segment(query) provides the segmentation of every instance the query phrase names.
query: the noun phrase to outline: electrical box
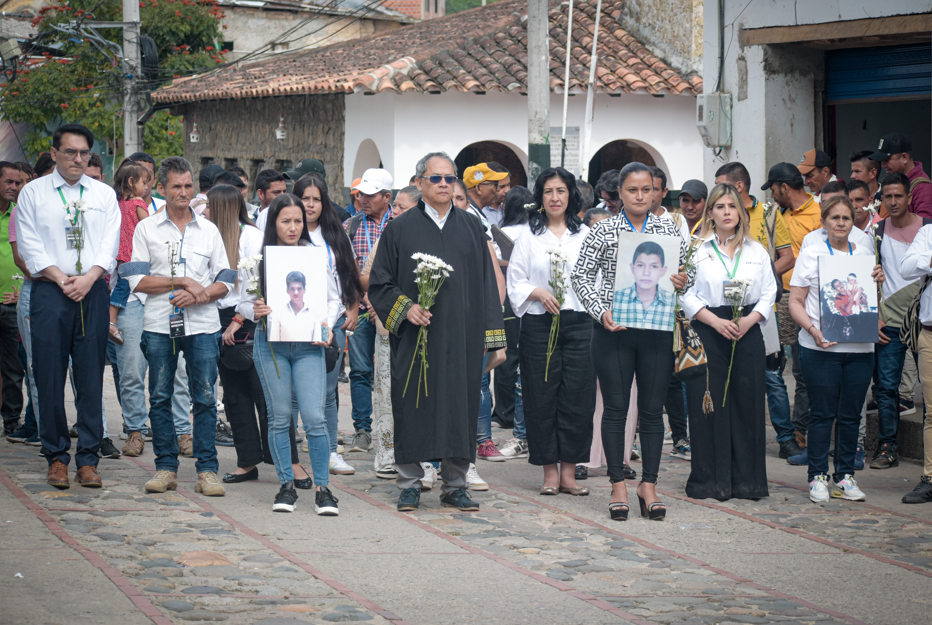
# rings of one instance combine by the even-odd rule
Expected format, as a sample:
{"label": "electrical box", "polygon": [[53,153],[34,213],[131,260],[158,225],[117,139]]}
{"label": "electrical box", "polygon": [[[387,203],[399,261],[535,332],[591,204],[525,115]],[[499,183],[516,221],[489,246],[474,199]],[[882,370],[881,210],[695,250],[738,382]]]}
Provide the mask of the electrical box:
{"label": "electrical box", "polygon": [[731,105],[733,96],[729,93],[709,93],[697,95],[697,127],[706,147],[714,148],[731,146],[732,134],[731,118],[732,114]]}

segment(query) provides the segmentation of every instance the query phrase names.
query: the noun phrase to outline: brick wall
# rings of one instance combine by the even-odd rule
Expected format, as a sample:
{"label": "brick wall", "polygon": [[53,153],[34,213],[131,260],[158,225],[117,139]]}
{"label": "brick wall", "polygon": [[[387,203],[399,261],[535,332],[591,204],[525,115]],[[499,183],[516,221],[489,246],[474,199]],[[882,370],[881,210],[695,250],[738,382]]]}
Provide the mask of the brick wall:
{"label": "brick wall", "polygon": [[428,19],[445,16],[445,0],[383,0],[383,6],[415,18],[422,19]]}
{"label": "brick wall", "polygon": [[[177,111],[184,115],[185,131],[185,156],[194,166],[196,176],[200,169],[212,162],[227,168],[235,163],[247,171],[252,184],[258,171],[269,168],[282,170],[287,169],[305,158],[316,158],[324,164],[332,196],[338,197],[343,175],[344,128],[345,118],[344,95],[338,94],[253,99],[209,101],[181,105]],[[280,115],[284,117],[287,138],[280,142],[275,135]],[[200,138],[198,143],[190,143],[190,134],[196,121]]]}

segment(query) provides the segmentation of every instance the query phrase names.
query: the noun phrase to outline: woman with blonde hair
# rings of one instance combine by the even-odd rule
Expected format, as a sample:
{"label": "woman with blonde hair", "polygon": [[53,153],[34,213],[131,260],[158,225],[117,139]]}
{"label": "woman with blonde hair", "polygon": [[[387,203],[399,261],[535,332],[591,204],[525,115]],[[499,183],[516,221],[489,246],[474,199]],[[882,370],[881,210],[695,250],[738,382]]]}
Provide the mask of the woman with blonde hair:
{"label": "woman with blonde hair", "polygon": [[[702,218],[701,229],[691,258],[696,268],[696,283],[681,299],[681,305],[703,343],[708,360],[708,376],[687,382],[690,438],[692,447],[691,473],[686,485],[686,492],[689,497],[725,500],[733,497],[755,499],[768,496],[765,457],[765,349],[760,324],[765,323],[773,311],[777,289],[769,254],[763,246],[749,236],[749,216],[735,187],[726,183],[713,187]],[[711,408],[705,397],[707,388],[711,398]]]}

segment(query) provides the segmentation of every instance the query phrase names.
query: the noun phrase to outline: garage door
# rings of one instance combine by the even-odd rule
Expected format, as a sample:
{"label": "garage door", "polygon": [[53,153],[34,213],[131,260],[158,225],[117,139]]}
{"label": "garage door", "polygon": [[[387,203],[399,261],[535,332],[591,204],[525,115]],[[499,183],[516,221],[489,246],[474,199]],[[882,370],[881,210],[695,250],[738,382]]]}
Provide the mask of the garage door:
{"label": "garage door", "polygon": [[827,94],[829,103],[840,103],[852,101],[928,98],[932,92],[932,47],[928,44],[833,50],[826,52]]}

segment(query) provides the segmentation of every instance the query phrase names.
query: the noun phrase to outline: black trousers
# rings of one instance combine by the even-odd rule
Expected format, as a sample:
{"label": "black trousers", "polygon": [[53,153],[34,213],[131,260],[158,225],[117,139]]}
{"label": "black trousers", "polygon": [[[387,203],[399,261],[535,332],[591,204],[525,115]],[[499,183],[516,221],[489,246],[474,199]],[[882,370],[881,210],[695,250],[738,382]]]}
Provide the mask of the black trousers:
{"label": "black trousers", "polygon": [[495,369],[494,382],[494,389],[495,399],[493,413],[493,418],[503,425],[509,427],[513,427],[516,402],[516,386],[518,374],[519,356],[519,340],[521,328],[521,319],[516,317],[509,300],[506,297],[504,315],[506,319],[504,323],[507,343],[506,361]]}
{"label": "black trousers", "polygon": [[[693,327],[701,339],[708,359],[708,386],[714,407],[711,415],[701,411],[706,382],[704,377],[688,382],[690,403],[691,471],[685,489],[688,496],[699,499],[761,498],[768,496],[765,456],[766,429],[765,418],[765,380],[766,358],[760,326],[756,324],[736,343],[722,336],[710,326],[694,320]],[[720,318],[732,319],[732,311],[729,305],[708,310]],[[734,361],[726,398],[725,389],[734,344]]]}
{"label": "black trousers", "polygon": [[[225,412],[233,435],[238,468],[252,467],[263,463],[274,464],[268,439],[268,417],[266,400],[255,365],[246,370],[235,370],[224,365],[222,356],[218,361],[218,372],[223,390]],[[244,341],[254,336],[256,324],[246,319],[234,336],[235,341]],[[222,329],[227,327],[235,314],[235,309],[231,307],[219,310]],[[290,435],[292,464],[297,464],[299,460],[295,437],[295,425],[292,424]]]}
{"label": "black trousers", "polygon": [[656,483],[663,443],[663,408],[674,366],[673,331],[630,329],[613,332],[606,331],[601,323],[595,322],[592,337],[592,359],[599,381],[603,400],[602,441],[611,483],[624,481],[624,462],[625,429],[633,380],[636,373],[638,394],[637,401],[642,461],[642,482]]}
{"label": "black trousers", "polygon": [[15,305],[0,304],[0,380],[2,380],[2,406],[0,410],[4,426],[9,429],[17,425],[24,406],[23,391],[24,370],[19,358],[19,338],[17,318],[17,309]]}
{"label": "black trousers", "polygon": [[[32,287],[30,316],[34,374],[41,411],[39,434],[42,444],[46,449],[49,465],[57,459],[68,465],[70,460],[69,450],[71,444],[64,403],[64,392],[69,356],[73,359],[73,370],[76,393],[78,443],[75,458],[77,466],[96,466],[103,432],[101,401],[109,320],[109,292],[103,279],[96,281],[82,302],[75,302],[66,296],[57,284],[36,279]],[[85,327],[82,331],[82,308]]]}
{"label": "black trousers", "polygon": [[688,439],[687,426],[686,399],[685,401],[683,383],[676,376],[671,376],[664,404],[671,429],[673,442],[675,444],[680,441]]}
{"label": "black trousers", "polygon": [[552,320],[552,314],[526,315],[522,318],[520,340],[521,347],[520,354],[522,386],[530,464],[538,466],[552,465],[558,462],[576,464],[588,462],[592,443],[592,432],[596,395],[596,379],[590,352],[592,329],[591,319],[586,313],[562,311],[558,340],[550,361],[547,375],[547,351]]}

